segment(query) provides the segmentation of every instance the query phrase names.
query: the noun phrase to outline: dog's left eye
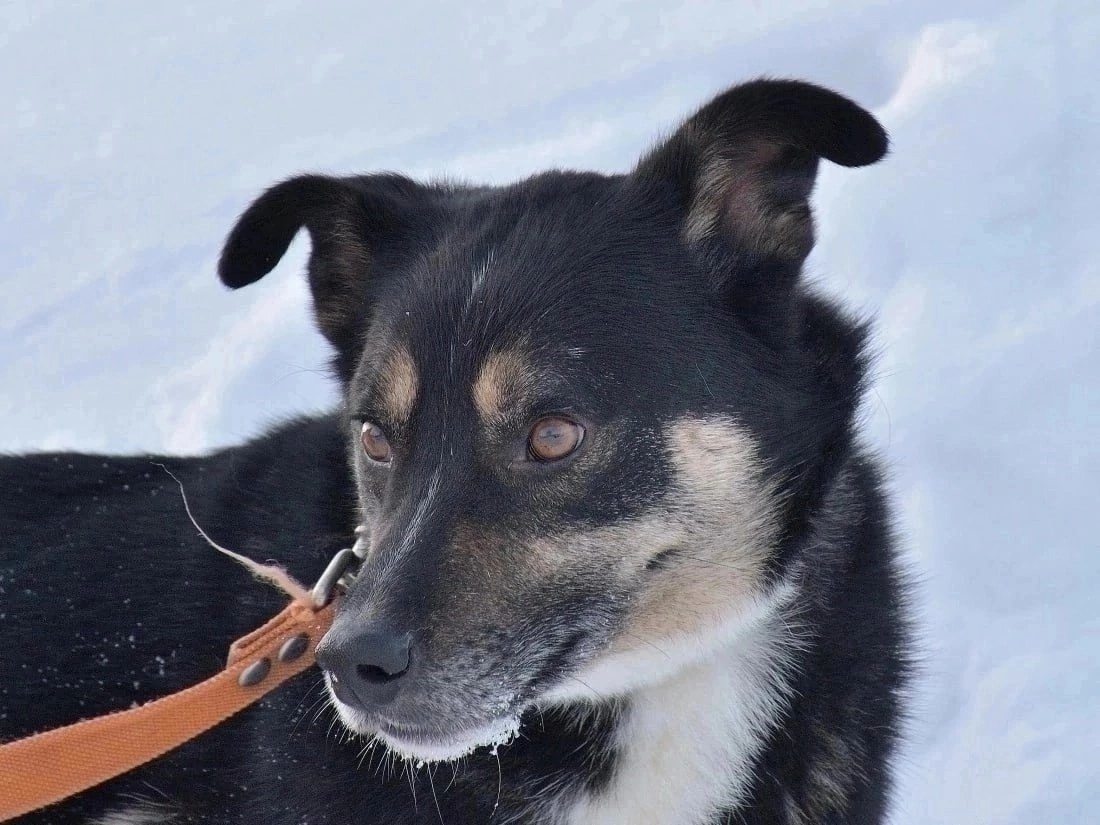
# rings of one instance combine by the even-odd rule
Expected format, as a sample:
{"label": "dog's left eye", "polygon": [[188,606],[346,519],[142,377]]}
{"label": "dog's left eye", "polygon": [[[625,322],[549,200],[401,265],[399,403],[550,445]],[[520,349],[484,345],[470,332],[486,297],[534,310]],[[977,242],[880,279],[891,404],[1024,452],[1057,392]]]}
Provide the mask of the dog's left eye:
{"label": "dog's left eye", "polygon": [[393,457],[393,451],[384,432],[376,425],[368,421],[363,421],[361,432],[361,440],[364,451],[371,460],[381,464],[387,464],[391,462]]}
{"label": "dog's left eye", "polygon": [[556,461],[567,457],[578,449],[584,437],[585,431],[581,425],[567,418],[556,416],[542,418],[533,425],[528,437],[528,456],[533,460],[544,462]]}

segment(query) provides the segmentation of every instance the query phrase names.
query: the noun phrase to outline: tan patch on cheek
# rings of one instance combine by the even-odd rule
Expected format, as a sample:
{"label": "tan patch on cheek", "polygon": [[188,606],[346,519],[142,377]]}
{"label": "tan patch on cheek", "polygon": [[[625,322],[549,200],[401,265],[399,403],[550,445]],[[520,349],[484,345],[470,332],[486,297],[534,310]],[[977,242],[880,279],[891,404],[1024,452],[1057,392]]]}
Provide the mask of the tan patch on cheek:
{"label": "tan patch on cheek", "polygon": [[[547,536],[528,542],[522,556],[529,576],[545,579],[567,575],[633,592],[633,602],[604,656],[660,646],[668,641],[697,636],[740,616],[762,593],[762,580],[766,561],[774,549],[778,531],[777,498],[764,479],[752,438],[727,417],[704,419],[683,419],[666,434],[666,446],[676,471],[673,486],[664,502],[642,517],[614,525]],[[646,564],[665,551],[672,551],[659,570],[649,571]]]}
{"label": "tan patch on cheek", "polygon": [[663,550],[672,550],[661,570],[643,573],[650,581],[639,594],[616,646],[624,650],[636,645],[639,638],[653,642],[702,632],[737,615],[761,592],[764,567],[777,538],[776,496],[764,480],[752,438],[728,418],[684,419],[670,429],[667,444],[676,473],[676,488],[670,497],[667,517],[661,522],[638,525],[625,547],[634,547],[630,558],[636,570]]}
{"label": "tan patch on cheek", "polygon": [[501,415],[507,407],[514,404],[532,390],[537,379],[532,366],[525,354],[519,348],[492,353],[484,359],[478,375],[471,388],[472,399],[483,421],[491,421]]}
{"label": "tan patch on cheek", "polygon": [[419,388],[419,382],[417,369],[410,353],[404,349],[398,349],[390,355],[380,375],[379,386],[380,401],[389,415],[396,421],[407,421],[411,415],[417,399]]}

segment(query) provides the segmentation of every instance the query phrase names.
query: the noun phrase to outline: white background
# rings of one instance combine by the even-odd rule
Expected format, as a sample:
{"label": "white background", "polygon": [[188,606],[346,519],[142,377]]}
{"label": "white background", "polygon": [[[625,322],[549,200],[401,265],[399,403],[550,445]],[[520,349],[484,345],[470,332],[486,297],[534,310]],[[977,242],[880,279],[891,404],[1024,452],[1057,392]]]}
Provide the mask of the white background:
{"label": "white background", "polygon": [[723,86],[760,74],[803,77],[841,90],[875,111],[893,135],[892,155],[881,165],[854,172],[825,167],[816,195],[821,237],[808,269],[828,290],[879,318],[879,381],[866,406],[872,440],[890,457],[907,552],[919,574],[926,667],[910,742],[901,764],[896,823],[1094,823],[1100,820],[1100,550],[1094,520],[1100,501],[1100,95],[1100,7],[1091,2],[815,2],[808,0],[589,2],[565,10],[537,2],[389,3],[57,3],[5,1],[0,12],[0,448],[194,452],[241,441],[286,414],[325,409],[335,398],[323,371],[326,352],[308,322],[301,238],[273,276],[240,293],[225,293],[213,276],[219,244],[235,216],[262,187],[294,172],[391,170],[502,183],[550,165],[625,171],[644,148]]}

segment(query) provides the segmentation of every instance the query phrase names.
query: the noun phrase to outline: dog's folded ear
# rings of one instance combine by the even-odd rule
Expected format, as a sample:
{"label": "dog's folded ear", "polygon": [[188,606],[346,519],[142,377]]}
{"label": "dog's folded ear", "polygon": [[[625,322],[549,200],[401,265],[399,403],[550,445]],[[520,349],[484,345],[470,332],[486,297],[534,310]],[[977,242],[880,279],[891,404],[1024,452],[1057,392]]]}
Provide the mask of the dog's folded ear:
{"label": "dog's folded ear", "polygon": [[246,209],[228,236],[219,260],[219,275],[224,284],[235,289],[257,281],[273,269],[285,253],[298,231],[304,227],[309,231],[312,245],[309,276],[318,327],[337,349],[338,359],[349,356],[362,331],[357,329],[366,316],[372,267],[381,253],[396,242],[411,226],[418,202],[422,200],[421,186],[399,175],[383,174],[351,177],[301,175],[269,188]]}
{"label": "dog's folded ear", "polygon": [[691,244],[711,239],[728,240],[740,257],[799,266],[813,246],[813,223],[808,202],[820,157],[849,168],[875,163],[885,155],[889,141],[884,130],[870,113],[845,97],[815,85],[799,81],[762,79],[736,86],[712,100],[691,117],[663,144],[641,160],[635,174],[672,183],[680,196],[685,213],[682,236]]}

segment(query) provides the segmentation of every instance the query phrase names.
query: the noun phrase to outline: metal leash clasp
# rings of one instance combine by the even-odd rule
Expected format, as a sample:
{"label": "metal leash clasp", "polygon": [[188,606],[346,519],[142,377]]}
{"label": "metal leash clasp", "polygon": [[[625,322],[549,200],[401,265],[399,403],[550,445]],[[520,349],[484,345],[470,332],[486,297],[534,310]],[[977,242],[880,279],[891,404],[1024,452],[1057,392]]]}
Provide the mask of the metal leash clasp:
{"label": "metal leash clasp", "polygon": [[356,540],[352,547],[341,549],[331,560],[311,590],[310,594],[314,608],[319,610],[328,604],[333,597],[337,586],[345,590],[355,578],[353,568],[365,558],[367,551],[366,526],[360,525],[355,528]]}

